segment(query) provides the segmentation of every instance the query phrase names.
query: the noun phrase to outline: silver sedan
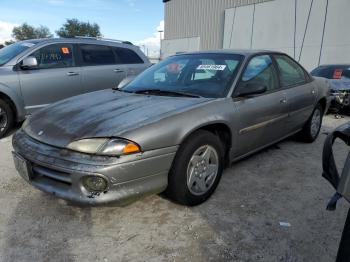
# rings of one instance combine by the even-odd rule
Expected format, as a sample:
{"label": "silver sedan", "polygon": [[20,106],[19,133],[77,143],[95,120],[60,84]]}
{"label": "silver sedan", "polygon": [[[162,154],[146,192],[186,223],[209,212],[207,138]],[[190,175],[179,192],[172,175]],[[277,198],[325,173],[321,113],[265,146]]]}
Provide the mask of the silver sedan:
{"label": "silver sedan", "polygon": [[225,50],[175,55],[153,66],[131,81],[123,81],[119,89],[101,91],[79,96],[62,101],[42,109],[29,118],[13,138],[15,164],[22,177],[39,189],[70,201],[91,205],[116,201],[122,204],[146,195],[164,192],[170,199],[185,205],[197,205],[208,199],[214,192],[220,180],[225,166],[296,133],[304,142],[313,142],[319,134],[323,115],[329,104],[329,86],[325,80],[312,77],[293,59],[282,53],[263,51],[240,51]]}

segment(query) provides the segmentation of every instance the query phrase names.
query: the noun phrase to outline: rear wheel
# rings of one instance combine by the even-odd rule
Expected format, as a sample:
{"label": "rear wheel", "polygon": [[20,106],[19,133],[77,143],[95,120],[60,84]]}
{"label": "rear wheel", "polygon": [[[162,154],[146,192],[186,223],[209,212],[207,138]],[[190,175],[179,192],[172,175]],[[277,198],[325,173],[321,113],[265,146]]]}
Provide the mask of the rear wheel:
{"label": "rear wheel", "polygon": [[167,196],[178,203],[191,206],[201,204],[210,197],[215,190],[219,182],[223,172],[224,154],[223,146],[219,138],[211,132],[203,130],[200,130],[189,137],[180,147],[176,156],[171,170],[169,174],[168,185],[166,192]]}
{"label": "rear wheel", "polygon": [[14,120],[13,113],[10,106],[5,101],[0,99],[0,138],[2,138],[12,126]]}
{"label": "rear wheel", "polygon": [[315,108],[311,116],[307,122],[306,123],[303,129],[300,133],[300,138],[305,142],[311,143],[311,142],[315,141],[319,134],[322,124],[323,113],[323,108],[321,104],[318,104]]}

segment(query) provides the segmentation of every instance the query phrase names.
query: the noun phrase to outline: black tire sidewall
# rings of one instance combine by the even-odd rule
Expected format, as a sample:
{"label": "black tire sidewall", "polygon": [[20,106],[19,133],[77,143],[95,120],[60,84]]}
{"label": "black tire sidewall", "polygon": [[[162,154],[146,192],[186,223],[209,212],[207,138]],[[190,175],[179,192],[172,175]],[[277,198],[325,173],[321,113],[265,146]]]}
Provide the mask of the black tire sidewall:
{"label": "black tire sidewall", "polygon": [[[222,176],[224,163],[224,148],[218,136],[208,131],[201,130],[194,133],[183,142],[176,155],[171,169],[169,173],[168,186],[166,193],[173,200],[181,204],[192,206],[201,204],[211,196],[215,190]],[[187,172],[188,164],[194,152],[203,145],[210,145],[216,150],[219,158],[219,166],[218,173],[212,186],[205,194],[199,196],[191,193],[187,185]]]}
{"label": "black tire sidewall", "polygon": [[0,107],[4,110],[7,117],[7,125],[2,132],[0,128],[0,138],[2,138],[9,130],[12,127],[14,119],[13,118],[13,113],[9,105],[4,100],[0,99]]}
{"label": "black tire sidewall", "polygon": [[[306,126],[303,131],[303,139],[307,142],[312,142],[316,140],[320,132],[322,126],[323,118],[324,111],[322,106],[319,104],[318,104],[313,111],[312,114],[309,119]],[[311,133],[312,119],[314,115],[316,110],[319,110],[320,112],[320,118],[321,116],[320,125],[317,134],[314,136],[313,137]]]}

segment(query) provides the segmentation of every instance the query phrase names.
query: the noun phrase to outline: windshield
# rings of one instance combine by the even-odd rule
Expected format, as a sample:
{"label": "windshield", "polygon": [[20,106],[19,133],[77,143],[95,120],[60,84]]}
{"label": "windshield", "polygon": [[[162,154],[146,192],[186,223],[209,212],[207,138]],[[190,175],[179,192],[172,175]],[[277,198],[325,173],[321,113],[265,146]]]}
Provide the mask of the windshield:
{"label": "windshield", "polygon": [[349,81],[350,79],[350,66],[338,65],[340,66],[322,66],[315,69],[311,72],[312,77],[313,76],[322,77],[329,79],[338,80],[342,80]]}
{"label": "windshield", "polygon": [[185,55],[173,56],[153,66],[140,75],[132,82],[122,89],[122,91],[137,93],[141,93],[148,90],[156,90],[165,93],[175,92],[190,95],[212,98],[218,98],[226,96],[230,88],[240,66],[243,56],[231,54],[197,54],[193,55]]}
{"label": "windshield", "polygon": [[18,42],[5,47],[1,49],[0,50],[0,66],[4,65],[5,64],[18,55],[22,52],[34,45],[34,43],[28,42]]}

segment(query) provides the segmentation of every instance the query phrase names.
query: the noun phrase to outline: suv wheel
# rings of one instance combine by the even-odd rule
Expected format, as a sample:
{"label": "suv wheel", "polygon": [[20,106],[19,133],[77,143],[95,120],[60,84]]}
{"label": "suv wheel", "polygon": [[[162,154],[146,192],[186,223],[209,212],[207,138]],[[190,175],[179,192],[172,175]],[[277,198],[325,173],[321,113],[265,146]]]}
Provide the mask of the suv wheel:
{"label": "suv wheel", "polygon": [[192,135],[180,146],[169,174],[168,185],[166,192],[169,198],[181,204],[191,206],[201,204],[210,197],[215,190],[219,182],[223,172],[224,154],[223,146],[219,138],[209,131],[200,130]]}
{"label": "suv wheel", "polygon": [[301,139],[305,142],[311,143],[311,142],[315,141],[319,134],[322,124],[323,112],[323,108],[320,103],[315,108],[310,118],[309,118],[300,134]]}
{"label": "suv wheel", "polygon": [[0,138],[2,138],[12,126],[13,124],[13,113],[9,105],[5,101],[0,99]]}

